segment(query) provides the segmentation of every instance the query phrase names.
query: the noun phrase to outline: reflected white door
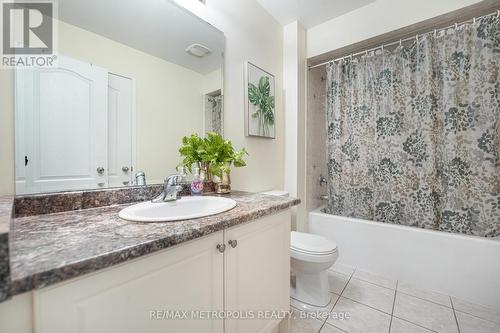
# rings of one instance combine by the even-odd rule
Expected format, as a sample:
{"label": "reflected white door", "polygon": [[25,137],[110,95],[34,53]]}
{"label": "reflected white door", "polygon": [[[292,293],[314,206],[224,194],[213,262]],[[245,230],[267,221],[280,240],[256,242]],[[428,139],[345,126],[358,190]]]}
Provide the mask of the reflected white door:
{"label": "reflected white door", "polygon": [[107,186],[107,94],[108,72],[104,69],[91,64],[60,56],[58,68],[42,69],[21,69],[16,71],[16,118],[25,120],[16,122],[16,137],[22,145],[16,145],[16,168],[18,193],[23,193],[103,187]]}
{"label": "reflected white door", "polygon": [[133,171],[132,158],[133,134],[132,136],[133,108],[133,83],[132,79],[110,73],[108,84],[108,178],[109,186],[122,186],[131,184]]}

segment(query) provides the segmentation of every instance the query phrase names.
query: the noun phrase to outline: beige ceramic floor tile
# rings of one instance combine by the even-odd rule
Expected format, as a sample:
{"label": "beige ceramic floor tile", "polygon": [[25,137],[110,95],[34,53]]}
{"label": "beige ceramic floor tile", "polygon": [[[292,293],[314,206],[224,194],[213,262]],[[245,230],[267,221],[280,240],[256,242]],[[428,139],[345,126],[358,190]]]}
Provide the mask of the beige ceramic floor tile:
{"label": "beige ceramic floor tile", "polygon": [[414,284],[402,281],[399,280],[397,290],[404,293],[420,298],[440,304],[451,308],[451,302],[449,296],[432,291],[421,289],[414,285]]}
{"label": "beige ceramic floor tile", "polygon": [[320,321],[313,318],[307,318],[301,315],[300,311],[293,309],[292,312],[292,316],[290,320],[290,333],[318,333],[323,323]]}
{"label": "beige ceramic floor tile", "polygon": [[395,290],[390,289],[361,280],[352,278],[348,284],[342,295],[342,296],[385,312],[391,315],[393,306]]}
{"label": "beige ceramic floor tile", "polygon": [[346,316],[343,320],[331,318],[327,320],[327,323],[350,333],[386,333],[389,331],[390,319],[390,315],[353,301],[346,298],[341,297],[332,311],[338,315],[343,314]]}
{"label": "beige ceramic floor tile", "polygon": [[486,307],[452,297],[453,306],[456,310],[470,314],[480,318],[484,319],[500,324],[500,312]]}
{"label": "beige ceramic floor tile", "polygon": [[500,325],[468,314],[456,311],[457,320],[460,328],[460,333],[500,333]]}
{"label": "beige ceramic floor tile", "polygon": [[339,296],[335,294],[331,293],[330,292],[331,298],[330,302],[327,306],[323,307],[311,306],[313,305],[306,304],[292,298],[290,299],[291,305],[294,308],[298,310],[306,311],[313,312],[311,311],[331,312],[331,311]]}
{"label": "beige ceramic floor tile", "polygon": [[458,329],[452,309],[438,304],[420,299],[403,293],[397,292],[393,315],[426,328],[442,333],[457,333]]}
{"label": "beige ceramic floor tile", "polygon": [[328,276],[330,287],[330,291],[338,295],[340,295],[349,280],[349,276],[333,271],[328,271]]}
{"label": "beige ceramic floor tile", "polygon": [[393,317],[391,325],[391,328],[390,333],[431,333],[433,332],[429,330],[403,320],[395,317]]}
{"label": "beige ceramic floor tile", "polygon": [[344,333],[346,332],[342,330],[331,325],[327,323],[325,323],[320,331],[320,333]]}

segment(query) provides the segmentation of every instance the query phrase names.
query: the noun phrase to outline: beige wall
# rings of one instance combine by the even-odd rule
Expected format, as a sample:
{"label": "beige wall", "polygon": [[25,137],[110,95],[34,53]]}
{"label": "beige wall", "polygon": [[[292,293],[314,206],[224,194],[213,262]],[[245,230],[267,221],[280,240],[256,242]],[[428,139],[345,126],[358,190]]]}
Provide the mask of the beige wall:
{"label": "beige wall", "polygon": [[[136,170],[145,170],[148,182],[160,182],[169,174],[173,173],[180,160],[178,152],[181,137],[195,132],[203,133],[203,95],[206,89],[217,90],[221,85],[221,71],[217,70],[206,75],[195,72],[82,29],[63,22],[59,22],[59,53],[79,60],[86,61],[105,68],[111,72],[134,78],[136,82],[136,127],[137,147]],[[0,150],[2,158],[0,164],[0,195],[14,193],[13,182],[14,177],[13,162],[13,79],[12,71],[0,70],[1,89],[0,94],[2,111],[0,117],[1,135]]]}
{"label": "beige wall", "polygon": [[[176,0],[179,4],[213,25],[226,35],[224,98],[224,129],[226,137],[231,140],[236,147],[246,147],[250,154],[247,167],[236,169],[232,172],[232,181],[234,189],[253,191],[261,191],[274,188],[279,189],[284,187],[284,116],[282,99],[283,57],[283,28],[254,0],[223,0],[210,0],[204,5],[197,1],[187,0]],[[247,60],[258,65],[276,76],[276,121],[277,131],[275,140],[244,137],[244,64]]]}

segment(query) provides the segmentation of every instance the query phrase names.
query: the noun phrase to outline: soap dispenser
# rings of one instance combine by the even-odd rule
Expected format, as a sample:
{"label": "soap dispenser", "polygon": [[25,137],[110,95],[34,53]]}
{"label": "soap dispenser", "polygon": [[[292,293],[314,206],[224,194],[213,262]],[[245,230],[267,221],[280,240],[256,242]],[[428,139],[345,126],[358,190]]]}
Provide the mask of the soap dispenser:
{"label": "soap dispenser", "polygon": [[191,190],[191,195],[202,195],[203,193],[203,180],[200,174],[200,170],[198,167],[194,167],[196,168],[193,168],[193,177],[190,188]]}

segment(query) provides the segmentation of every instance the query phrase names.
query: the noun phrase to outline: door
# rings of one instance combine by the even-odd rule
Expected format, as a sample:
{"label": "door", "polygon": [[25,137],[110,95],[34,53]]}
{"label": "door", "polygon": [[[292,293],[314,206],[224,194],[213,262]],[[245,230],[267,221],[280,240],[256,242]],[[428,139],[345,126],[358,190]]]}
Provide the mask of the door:
{"label": "door", "polygon": [[108,83],[108,178],[109,186],[113,187],[130,185],[132,181],[133,167],[132,162],[133,140],[133,79],[110,73]]}
{"label": "door", "polygon": [[[290,247],[290,223],[291,219],[290,210],[286,211],[226,230],[224,237],[226,246],[225,257],[225,302],[227,311],[253,311],[256,316],[261,311],[289,311]],[[225,332],[238,333],[267,333],[275,329],[281,320],[277,318],[262,319],[262,317],[250,320],[227,319],[225,323]]]}
{"label": "door", "polygon": [[[113,332],[128,333],[164,333],[168,332],[183,333],[223,333],[223,320],[206,316],[209,311],[223,311],[223,254],[216,249],[217,244],[223,242],[223,231],[210,235],[152,255],[75,280],[39,290],[34,292],[34,306],[35,332],[42,333],[109,333]],[[181,311],[188,311],[186,317]]]}
{"label": "door", "polygon": [[16,121],[16,138],[20,144],[16,144],[16,170],[19,193],[26,193],[102,187],[107,185],[105,172],[107,168],[107,90],[108,72],[104,69],[84,62],[61,56],[57,59],[60,65],[56,68],[17,69],[16,74],[16,118],[24,121]]}

